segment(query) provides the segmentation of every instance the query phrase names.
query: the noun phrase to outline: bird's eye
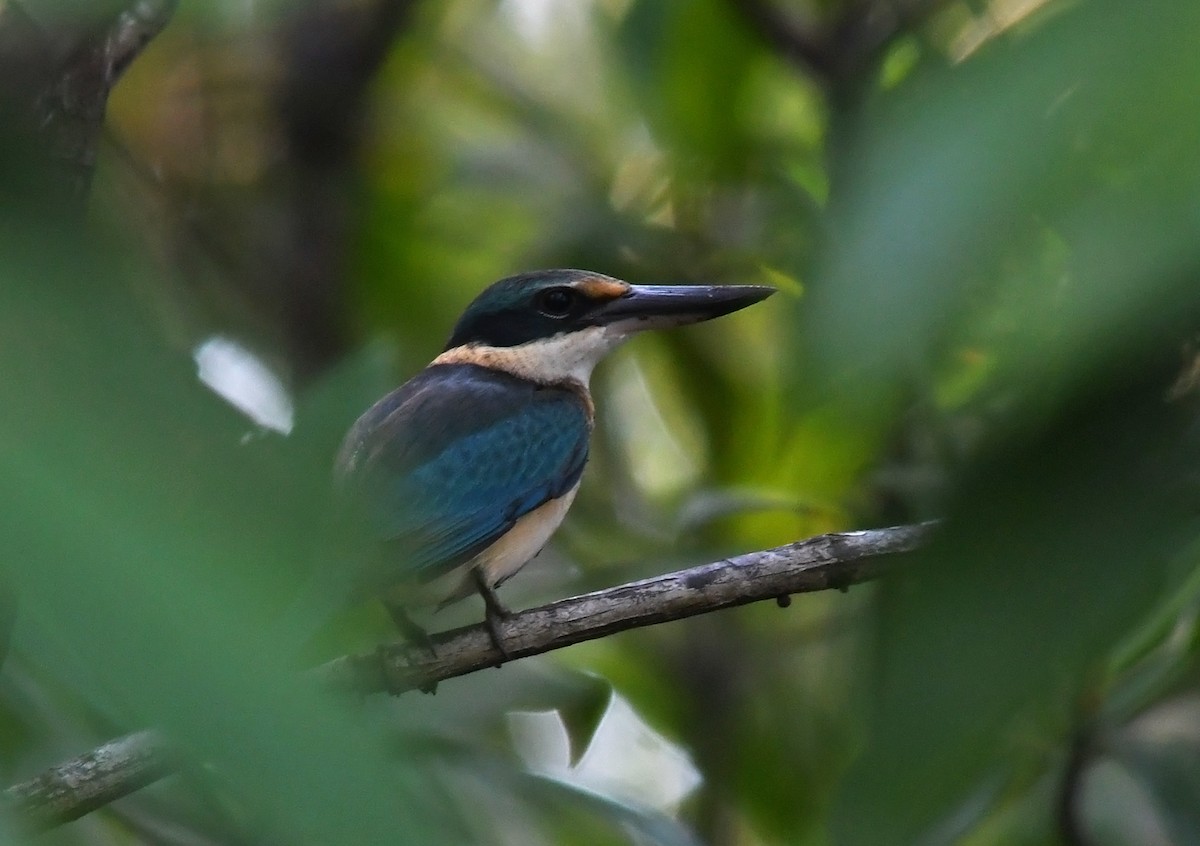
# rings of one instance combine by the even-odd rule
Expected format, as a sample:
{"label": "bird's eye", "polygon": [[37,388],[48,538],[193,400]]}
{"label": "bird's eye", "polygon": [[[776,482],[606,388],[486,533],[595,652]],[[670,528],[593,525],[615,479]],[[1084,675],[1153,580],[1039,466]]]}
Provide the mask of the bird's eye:
{"label": "bird's eye", "polygon": [[537,307],[545,315],[558,318],[565,317],[571,312],[576,300],[577,294],[570,288],[560,287],[546,289],[538,296]]}

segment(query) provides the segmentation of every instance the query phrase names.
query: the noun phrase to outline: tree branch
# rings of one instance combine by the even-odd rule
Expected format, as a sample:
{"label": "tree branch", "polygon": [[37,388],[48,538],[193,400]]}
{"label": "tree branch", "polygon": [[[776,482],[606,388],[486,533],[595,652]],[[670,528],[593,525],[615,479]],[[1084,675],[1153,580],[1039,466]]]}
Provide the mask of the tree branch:
{"label": "tree branch", "polygon": [[[60,199],[76,213],[81,209],[89,187],[108,98],[112,88],[125,69],[169,21],[179,0],[134,0],[100,20],[87,21],[83,34],[69,34],[70,23],[61,23],[64,32],[47,32],[16,2],[0,4],[0,68],[17,82],[0,81],[0,113],[27,135],[33,148],[48,160]],[[66,56],[58,56],[59,41],[67,40]]]}
{"label": "tree branch", "polygon": [[13,786],[4,791],[3,798],[37,828],[47,827],[71,821],[135,791],[169,774],[174,768],[165,739],[155,731],[141,731],[109,742],[79,757],[50,768],[32,779]]}
{"label": "tree branch", "polygon": [[[828,534],[574,597],[519,612],[499,623],[499,630],[510,659],[528,657],[616,633],[769,599],[782,599],[793,594],[844,588],[876,578],[888,565],[887,557],[919,547],[934,524],[927,524]],[[337,658],[314,671],[326,684],[361,694],[387,691],[392,694],[434,687],[438,682],[504,663],[506,659],[492,643],[486,624],[478,624],[432,635],[433,656],[425,646],[400,642],[384,645],[374,652]]]}
{"label": "tree branch", "polygon": [[[500,623],[500,633],[511,659],[532,656],[622,631],[675,620],[772,598],[785,605],[790,594],[847,588],[883,575],[896,555],[920,548],[935,524],[922,524],[824,535],[558,601],[517,613]],[[5,799],[41,827],[70,821],[144,786],[175,769],[165,739],[156,732],[144,731],[120,738],[4,791]],[[485,625],[479,624],[432,635],[433,651],[407,643],[388,644],[371,653],[340,657],[312,671],[320,682],[335,689],[360,693],[387,692],[397,694],[414,689],[432,689],[438,682],[502,664],[506,659],[492,643]]]}

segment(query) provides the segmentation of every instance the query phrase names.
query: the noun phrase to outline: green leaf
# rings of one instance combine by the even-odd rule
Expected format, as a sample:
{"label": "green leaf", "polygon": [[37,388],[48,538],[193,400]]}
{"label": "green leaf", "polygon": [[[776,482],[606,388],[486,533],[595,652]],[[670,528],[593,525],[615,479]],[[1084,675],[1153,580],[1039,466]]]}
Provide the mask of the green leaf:
{"label": "green leaf", "polygon": [[1200,28],[1200,7],[1186,0],[1162,0],[1134,5],[1113,0],[1076,4],[1052,4],[1058,13],[1035,16],[1019,34],[995,38],[957,66],[915,74],[894,90],[882,93],[851,118],[856,132],[837,150],[828,224],[831,236],[804,304],[806,358],[812,357],[826,387],[869,407],[926,377],[955,344],[980,344],[1001,358],[1003,378],[1015,384],[1024,402],[1037,387],[1051,397],[1057,385],[1104,374],[1168,332],[1190,329],[1196,293],[1190,271],[1200,256],[1190,219],[1200,180],[1200,128],[1192,111],[1200,90],[1200,53],[1190,48],[1190,34]]}
{"label": "green leaf", "polygon": [[236,800],[241,827],[261,838],[328,843],[430,842],[435,809],[445,806],[436,786],[384,753],[378,735],[298,673],[296,644],[283,642],[269,625],[280,575],[310,556],[328,555],[341,541],[330,533],[328,455],[265,449],[260,441],[240,441],[246,424],[195,379],[189,362],[163,348],[124,297],[120,277],[104,259],[79,245],[70,251],[36,242],[8,253],[26,260],[8,264],[0,281],[0,343],[15,359],[0,375],[0,403],[11,412],[0,416],[0,544],[11,553],[13,579],[21,592],[21,650],[65,687],[74,688],[113,723],[132,729],[164,729],[191,762],[209,772]]}
{"label": "green leaf", "polygon": [[740,120],[749,74],[758,55],[757,46],[727,4],[705,0],[686,2],[636,2],[622,24],[618,45],[623,51],[624,66],[631,71],[631,81],[660,142],[675,152],[682,165],[709,165],[725,176],[743,169],[747,141],[745,121]]}
{"label": "green leaf", "polygon": [[1189,434],[1189,412],[1161,405],[1157,381],[1150,382],[1081,402],[1041,438],[993,457],[962,494],[955,512],[930,548],[882,584],[874,707],[867,747],[846,778],[833,820],[837,843],[914,842],[937,826],[988,779],[1011,768],[1031,736],[1049,744],[1069,731],[1062,725],[1123,634],[1161,600],[1173,574],[1172,558],[1198,530],[1183,495],[1190,487],[1180,463],[1187,464],[1200,446]]}

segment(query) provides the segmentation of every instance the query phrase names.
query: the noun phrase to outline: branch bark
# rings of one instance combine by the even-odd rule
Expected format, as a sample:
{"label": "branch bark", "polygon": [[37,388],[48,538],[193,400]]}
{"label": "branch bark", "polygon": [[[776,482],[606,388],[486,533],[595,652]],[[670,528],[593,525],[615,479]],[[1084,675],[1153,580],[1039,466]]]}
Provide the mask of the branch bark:
{"label": "branch bark", "polygon": [[13,786],[4,791],[4,799],[36,827],[43,828],[71,821],[150,784],[168,774],[174,769],[165,739],[155,731],[141,731],[109,742],[79,757],[50,768],[32,779]]}
{"label": "branch bark", "polygon": [[59,24],[64,31],[45,31],[17,1],[0,4],[0,70],[4,71],[0,86],[0,112],[6,119],[5,131],[23,133],[30,152],[43,157],[42,167],[51,178],[56,201],[64,206],[69,215],[80,216],[88,192],[109,94],[122,73],[171,19],[178,0],[133,0],[97,19],[76,21],[84,31],[71,34],[69,22]]}
{"label": "branch bark", "polygon": [[[438,682],[502,664],[507,660],[533,656],[607,635],[773,598],[785,606],[791,594],[846,588],[882,576],[898,555],[921,547],[935,524],[922,524],[824,535],[574,597],[515,613],[499,625],[507,657],[492,644],[486,625],[479,624],[432,635],[433,650],[407,643],[389,643],[370,653],[343,656],[311,671],[320,683],[334,689],[361,694],[383,692],[398,694],[414,689],[432,689]],[[143,731],[120,738],[4,791],[5,800],[40,827],[71,821],[173,772],[174,766],[167,742],[158,732]]]}
{"label": "branch bark", "polygon": [[793,594],[844,588],[876,578],[889,564],[888,557],[917,549],[933,525],[927,524],[828,534],[570,598],[517,613],[498,624],[507,657],[496,648],[485,625],[479,624],[432,635],[433,655],[425,646],[401,642],[384,645],[374,652],[337,658],[314,671],[325,684],[359,694],[386,692],[394,695],[414,689],[430,689],[441,681],[503,664],[506,660],[524,658],[616,633],[769,599],[783,600]]}

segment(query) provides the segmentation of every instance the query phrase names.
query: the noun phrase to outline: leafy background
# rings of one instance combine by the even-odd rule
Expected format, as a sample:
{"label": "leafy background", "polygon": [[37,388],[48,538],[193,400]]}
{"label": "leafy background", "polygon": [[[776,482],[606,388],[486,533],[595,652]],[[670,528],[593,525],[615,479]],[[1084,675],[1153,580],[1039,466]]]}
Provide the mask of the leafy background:
{"label": "leafy background", "polygon": [[[37,839],[57,843],[1183,844],[1200,842],[1196,366],[1193,338],[1200,309],[1200,6],[1186,0],[1001,0],[760,3],[730,0],[449,0],[443,3],[230,2],[185,3],[113,91],[82,235],[58,215],[40,150],[10,124],[0,131],[0,530],[9,646],[0,679],[0,761],[9,784],[125,732],[158,725],[180,744],[182,773]],[[333,703],[303,682],[298,666],[391,637],[378,609],[349,613],[303,653],[269,625],[315,570],[349,554],[329,511],[329,465],[342,431],[366,405],[437,354],[457,313],[485,283],[520,269],[580,266],[635,280],[771,283],[783,293],[727,320],[631,342],[596,372],[599,426],[582,493],[552,547],[503,590],[511,605],[526,605],[832,530],[947,518],[932,545],[878,585],[727,612],[616,636],[444,684],[436,696]],[[83,6],[23,3],[46,32],[68,32]],[[481,613],[469,603],[437,623],[466,623]]]}

